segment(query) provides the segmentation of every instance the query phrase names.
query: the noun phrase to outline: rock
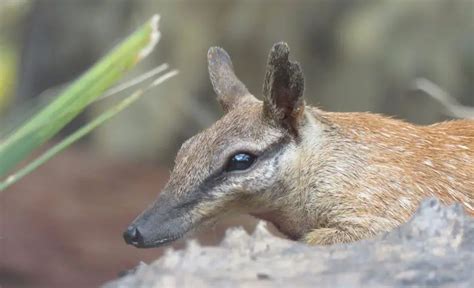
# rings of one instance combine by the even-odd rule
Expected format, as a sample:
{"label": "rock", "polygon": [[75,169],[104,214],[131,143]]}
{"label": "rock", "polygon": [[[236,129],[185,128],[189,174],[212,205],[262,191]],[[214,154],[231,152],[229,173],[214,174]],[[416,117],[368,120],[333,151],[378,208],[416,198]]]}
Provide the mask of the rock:
{"label": "rock", "polygon": [[466,215],[459,205],[444,207],[436,198],[424,201],[411,220],[397,229],[375,239],[361,241],[349,244],[313,247],[274,236],[268,232],[264,223],[260,222],[252,236],[240,228],[229,229],[222,243],[216,247],[202,247],[195,241],[190,241],[185,249],[180,251],[168,250],[165,255],[150,265],[142,264],[134,272],[120,279],[104,284],[104,288],[149,287],[291,287],[373,287],[390,286],[394,287],[417,286],[474,287],[474,219]]}

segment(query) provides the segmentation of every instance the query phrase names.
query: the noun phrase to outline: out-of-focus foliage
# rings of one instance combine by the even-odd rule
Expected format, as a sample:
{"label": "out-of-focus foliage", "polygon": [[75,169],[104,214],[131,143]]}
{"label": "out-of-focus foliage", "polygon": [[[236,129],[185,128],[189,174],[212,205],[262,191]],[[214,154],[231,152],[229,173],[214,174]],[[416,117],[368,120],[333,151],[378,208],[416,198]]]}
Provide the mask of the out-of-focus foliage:
{"label": "out-of-focus foliage", "polygon": [[13,49],[6,47],[0,47],[0,111],[2,111],[9,101],[12,95],[16,70],[16,55]]}
{"label": "out-of-focus foliage", "polygon": [[21,22],[28,8],[27,2],[21,0],[17,1],[13,0],[0,1],[0,114],[10,102],[13,95],[14,95],[15,81],[18,63],[18,52],[19,40],[17,28],[21,27]]}
{"label": "out-of-focus foliage", "polygon": [[[157,25],[159,17],[155,16],[99,61],[86,73],[72,83],[50,103],[7,137],[0,141],[0,179],[34,150],[52,137],[63,127],[96,99],[127,72],[152,51],[160,36]],[[85,133],[80,131],[90,131],[114,115],[133,102],[132,100],[119,105],[117,109],[105,112],[106,117],[98,117],[90,127],[78,131],[82,137]],[[18,178],[8,177],[5,183],[0,183],[0,191]],[[79,137],[74,138],[75,133],[69,142],[64,142],[63,149],[76,141]],[[35,162],[35,168],[51,157]],[[140,96],[132,95],[134,100]]]}

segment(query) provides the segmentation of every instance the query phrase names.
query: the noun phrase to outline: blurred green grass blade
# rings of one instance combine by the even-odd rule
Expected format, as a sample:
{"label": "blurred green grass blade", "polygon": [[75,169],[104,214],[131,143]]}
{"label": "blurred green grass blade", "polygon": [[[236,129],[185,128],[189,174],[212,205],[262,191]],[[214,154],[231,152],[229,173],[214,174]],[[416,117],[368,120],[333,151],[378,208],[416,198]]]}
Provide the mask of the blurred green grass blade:
{"label": "blurred green grass blade", "polygon": [[59,96],[6,138],[0,141],[0,178],[2,178],[33,151],[52,137],[62,128],[118,80],[132,67],[152,51],[160,36],[158,25],[159,16],[156,15],[105,56],[83,75],[64,90]]}
{"label": "blurred green grass blade", "polygon": [[0,182],[0,191],[2,191],[33,171],[37,168],[81,138],[116,115],[139,99],[142,95],[150,89],[158,85],[176,75],[178,71],[174,70],[163,75],[157,79],[150,85],[144,89],[138,90],[101,114],[95,119],[79,129],[69,136],[64,139],[60,142],[49,149],[41,155],[14,174],[10,176],[2,182]]}
{"label": "blurred green grass blade", "polygon": [[4,181],[0,183],[0,191],[15,183],[22,178],[34,170],[60,152],[72,144],[115,115],[137,100],[139,96],[136,92],[134,94],[128,97],[99,116],[95,119],[73,133],[54,146],[49,149],[40,156],[22,168],[16,173],[10,176]]}
{"label": "blurred green grass blade", "polygon": [[[0,119],[0,139],[14,131],[14,127],[18,127],[41,109],[45,107],[53,101],[60,93],[65,88],[73,81],[55,86],[44,91],[36,97],[20,102],[6,115]],[[109,89],[99,97],[94,100],[90,105],[110,97],[122,95],[124,91],[129,90],[138,85],[143,85],[143,83],[155,77],[169,68],[168,64],[164,63],[125,82],[119,84]],[[63,112],[62,114],[56,117],[66,117]]]}

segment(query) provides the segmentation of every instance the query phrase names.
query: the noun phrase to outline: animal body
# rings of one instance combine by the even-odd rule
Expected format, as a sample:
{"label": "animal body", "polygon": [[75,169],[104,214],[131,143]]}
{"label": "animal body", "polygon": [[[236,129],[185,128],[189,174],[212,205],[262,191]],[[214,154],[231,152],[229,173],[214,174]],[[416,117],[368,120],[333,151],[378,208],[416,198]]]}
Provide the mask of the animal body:
{"label": "animal body", "polygon": [[124,234],[125,241],[138,247],[156,247],[172,241],[224,214],[247,213],[271,222],[288,238],[316,245],[349,242],[370,237],[392,229],[409,219],[421,201],[427,197],[437,197],[447,204],[457,202],[461,203],[468,213],[474,214],[474,120],[449,121],[428,126],[420,126],[370,113],[331,113],[306,105],[303,97],[304,79],[300,65],[289,60],[289,47],[284,43],[276,43],[270,52],[263,88],[263,102],[254,97],[234,73],[230,57],[222,48],[211,48],[207,56],[211,81],[225,115],[210,127],[185,142],[178,153],[169,181],[156,202],[134,221]]}

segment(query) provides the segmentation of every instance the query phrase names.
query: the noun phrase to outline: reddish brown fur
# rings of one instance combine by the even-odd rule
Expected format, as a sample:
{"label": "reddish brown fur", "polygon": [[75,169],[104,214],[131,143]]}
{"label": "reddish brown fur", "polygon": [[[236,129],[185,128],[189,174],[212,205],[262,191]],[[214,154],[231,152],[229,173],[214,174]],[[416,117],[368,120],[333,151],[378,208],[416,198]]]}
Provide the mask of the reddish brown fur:
{"label": "reddish brown fur", "polygon": [[[419,202],[423,197],[432,196],[438,198],[447,204],[458,202],[463,204],[467,212],[474,216],[474,120],[460,120],[444,122],[426,126],[418,126],[403,121],[368,113],[325,113],[324,117],[342,133],[355,142],[364,145],[370,152],[370,165],[383,165],[387,163],[395,167],[393,173],[407,179],[405,188],[410,196]],[[365,175],[369,178],[379,182],[384,180],[381,176]]]}

